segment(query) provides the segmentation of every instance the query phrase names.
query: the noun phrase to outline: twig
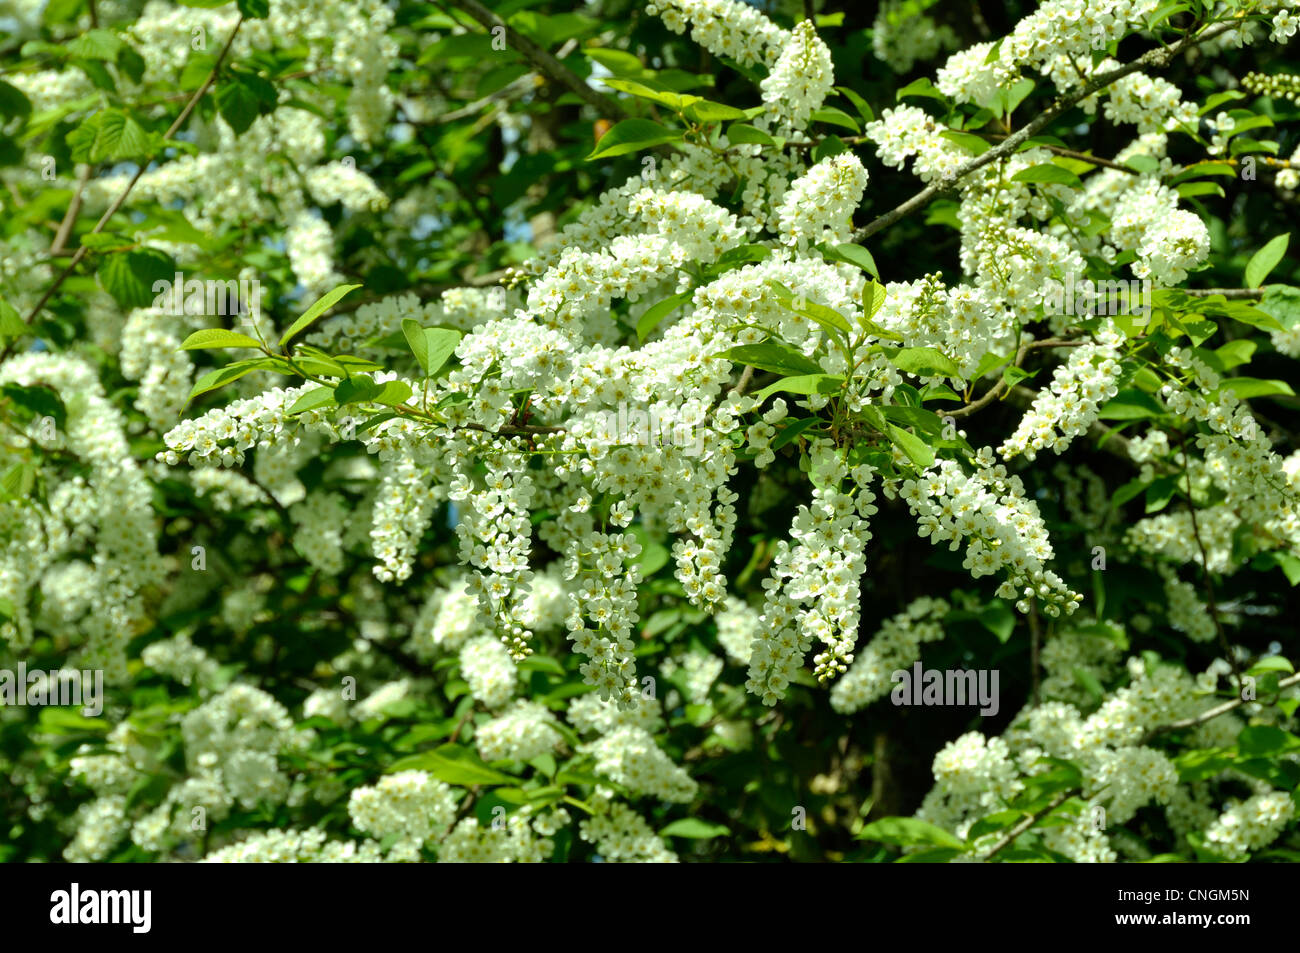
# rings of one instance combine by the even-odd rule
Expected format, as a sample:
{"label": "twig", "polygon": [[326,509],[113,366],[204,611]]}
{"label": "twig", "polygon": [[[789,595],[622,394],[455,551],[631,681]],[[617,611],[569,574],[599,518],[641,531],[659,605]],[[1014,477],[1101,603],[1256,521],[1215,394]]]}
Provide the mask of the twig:
{"label": "twig", "polygon": [[[1082,161],[1095,165],[1127,173],[1131,175],[1140,175],[1141,173],[1137,170],[1112,160],[1054,145],[1041,143],[1036,146],[1045,149],[1057,155]],[[987,136],[998,139],[1006,139],[1005,135],[998,133],[989,133]]]}
{"label": "twig", "polygon": [[[1238,697],[1206,710],[1197,715],[1186,718],[1152,729],[1142,741],[1144,745],[1159,735],[1181,729],[1195,727],[1214,718],[1231,711],[1245,703],[1246,699]],[[1296,673],[1278,681],[1278,691],[1300,684],[1300,673]]]}
{"label": "twig", "polygon": [[1050,803],[1039,811],[1019,822],[1014,826],[985,854],[983,859],[987,861],[1016,840],[1019,836],[1060,805],[1070,796],[1071,791],[1064,791],[1055,796]]}
{"label": "twig", "polygon": [[[977,412],[998,398],[1007,388],[1006,378],[1002,376],[991,389],[976,400],[960,408],[946,412],[946,416],[963,417]],[[1033,349],[1056,347],[1068,347],[1079,346],[1089,342],[1085,340],[1070,340],[1052,338],[1039,341],[1025,341],[1019,348],[1014,358],[1006,363],[1021,367],[1029,351]],[[1005,368],[1006,364],[994,370]]]}

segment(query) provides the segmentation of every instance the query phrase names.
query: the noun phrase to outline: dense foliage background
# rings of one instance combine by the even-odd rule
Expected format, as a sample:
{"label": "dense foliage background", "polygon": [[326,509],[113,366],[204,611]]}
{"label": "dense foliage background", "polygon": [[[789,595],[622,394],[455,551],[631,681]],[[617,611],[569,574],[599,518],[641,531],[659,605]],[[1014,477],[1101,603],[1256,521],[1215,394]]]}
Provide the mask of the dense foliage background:
{"label": "dense foliage background", "polygon": [[[990,88],[940,72],[951,53],[984,44],[960,69],[996,64],[1034,3],[890,3],[522,2],[52,0],[0,4],[0,477],[0,666],[104,672],[103,713],[29,704],[0,706],[0,856],[7,860],[379,859],[646,860],[1296,860],[1296,617],[1300,614],[1299,263],[1285,240],[1297,213],[1295,27],[1282,3],[1047,3],[1043,43],[1090,48],[1067,69],[1031,49]],[[936,544],[905,488],[947,462],[950,499],[964,484],[1000,486],[988,516],[1013,528],[1002,549],[1045,532],[1060,585],[1035,598],[970,572],[967,549]],[[581,413],[697,400],[719,481],[673,449],[616,460],[595,430],[569,444]],[[857,542],[828,536],[830,551],[862,553],[824,587],[850,601],[810,651],[820,588],[774,604],[773,590],[818,576],[813,556],[777,584],[793,525],[807,533],[814,486]],[[1043,291],[1072,255],[1090,279],[1155,278],[1151,324],[1053,313]],[[1036,407],[1080,427],[1032,454],[1005,445],[1059,366],[1088,349],[1092,407]],[[997,707],[891,704],[891,671],[998,671]],[[258,307],[174,307],[175,276],[260,286]],[[568,638],[574,607],[629,624],[631,675],[616,638],[583,657]],[[637,255],[627,235],[669,235],[674,264],[652,281],[598,269]],[[786,691],[751,653],[775,645],[782,610],[800,650]],[[1147,86],[1116,78],[1128,99],[1071,96],[1086,80],[1143,58]],[[753,324],[738,331],[717,299],[690,293],[731,282],[752,288]],[[1222,375],[1252,420],[1213,445]],[[670,507],[698,491],[717,502],[708,533]],[[625,501],[660,456],[665,497]],[[858,371],[836,342],[877,374],[854,400],[838,387]],[[781,204],[810,166],[835,174]],[[1024,491],[987,476],[996,449]],[[733,219],[720,224],[684,197],[699,193]],[[614,257],[575,265],[561,249]],[[574,595],[595,578],[605,600]],[[888,215],[934,181],[925,201]]]}

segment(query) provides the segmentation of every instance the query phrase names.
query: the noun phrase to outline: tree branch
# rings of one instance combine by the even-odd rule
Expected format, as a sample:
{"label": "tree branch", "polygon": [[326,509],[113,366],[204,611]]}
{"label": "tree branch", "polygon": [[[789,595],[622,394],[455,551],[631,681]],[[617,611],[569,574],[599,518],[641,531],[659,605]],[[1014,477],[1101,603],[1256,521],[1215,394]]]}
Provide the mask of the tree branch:
{"label": "tree branch", "polygon": [[989,860],[1016,840],[1019,836],[1060,805],[1070,796],[1071,791],[1064,791],[1055,796],[1050,803],[1039,811],[1019,822],[1006,833],[983,857],[985,861]]}
{"label": "tree branch", "polygon": [[75,190],[66,212],[58,228],[54,239],[49,251],[51,257],[63,254],[75,220],[80,212],[84,191],[91,175],[91,165],[88,163],[78,164],[78,174]]}
{"label": "tree branch", "polygon": [[490,32],[495,28],[502,28],[508,45],[525,57],[554,82],[568,90],[593,107],[605,118],[616,119],[622,118],[627,114],[617,102],[597,92],[549,52],[511,28],[502,18],[475,0],[445,0],[448,4],[463,11],[481,24]]}

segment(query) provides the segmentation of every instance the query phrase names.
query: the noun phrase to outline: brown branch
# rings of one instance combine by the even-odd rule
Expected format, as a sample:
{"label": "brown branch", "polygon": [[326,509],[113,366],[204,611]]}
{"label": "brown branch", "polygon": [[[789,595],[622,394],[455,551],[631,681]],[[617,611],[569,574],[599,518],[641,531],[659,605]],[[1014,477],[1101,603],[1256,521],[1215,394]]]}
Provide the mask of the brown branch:
{"label": "brown branch", "polygon": [[513,29],[499,16],[475,0],[445,0],[448,4],[461,10],[480,23],[490,32],[496,28],[502,28],[508,44],[532,63],[554,82],[568,90],[593,107],[605,118],[616,119],[622,118],[627,114],[618,103],[593,89],[549,52]]}
{"label": "brown branch", "polygon": [[986,152],[967,161],[890,211],[878,217],[854,233],[853,242],[858,243],[925,206],[938,195],[954,188],[962,178],[1018,150],[1021,145],[1075,105],[1126,76],[1146,68],[1167,66],[1175,56],[1189,48],[1219,35],[1239,25],[1234,22],[1218,24],[1197,34],[1189,34],[1172,47],[1152,50],[1132,62],[1100,74],[1083,87],[1059,98],[1026,125]]}
{"label": "brown branch", "polygon": [[66,212],[58,228],[54,239],[49,250],[50,257],[58,256],[63,253],[72,229],[81,207],[84,191],[89,180],[92,166],[88,163],[78,164],[78,173],[76,187]]}

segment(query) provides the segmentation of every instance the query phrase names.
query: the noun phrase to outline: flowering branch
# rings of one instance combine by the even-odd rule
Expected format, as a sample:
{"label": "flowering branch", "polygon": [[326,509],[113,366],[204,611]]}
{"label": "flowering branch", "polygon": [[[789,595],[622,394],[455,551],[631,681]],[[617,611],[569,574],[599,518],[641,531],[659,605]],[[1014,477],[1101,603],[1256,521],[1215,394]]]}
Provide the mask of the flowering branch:
{"label": "flowering branch", "polygon": [[[194,93],[180,113],[163,135],[163,141],[170,140],[185,123],[199,101],[212,86],[244,20],[241,16],[232,30],[204,82]],[[44,307],[88,253],[89,247],[82,244],[62,271],[23,320],[28,326],[34,321]],[[100,233],[122,206],[155,157],[151,155],[141,161],[136,171],[123,190],[111,204],[88,234],[92,235]],[[0,353],[0,362],[9,356],[17,339],[13,337]]]}
{"label": "flowering branch", "polygon": [[1222,34],[1238,25],[1234,22],[1216,24],[1198,34],[1189,34],[1172,47],[1152,50],[1130,63],[1100,74],[1085,86],[1059,99],[1026,125],[986,152],[967,161],[892,210],[878,217],[854,233],[853,240],[857,243],[922,208],[940,194],[953,188],[964,177],[991,163],[1016,152],[1023,143],[1034,136],[1070,108],[1126,76],[1146,68],[1167,66],[1175,56],[1193,46]]}

